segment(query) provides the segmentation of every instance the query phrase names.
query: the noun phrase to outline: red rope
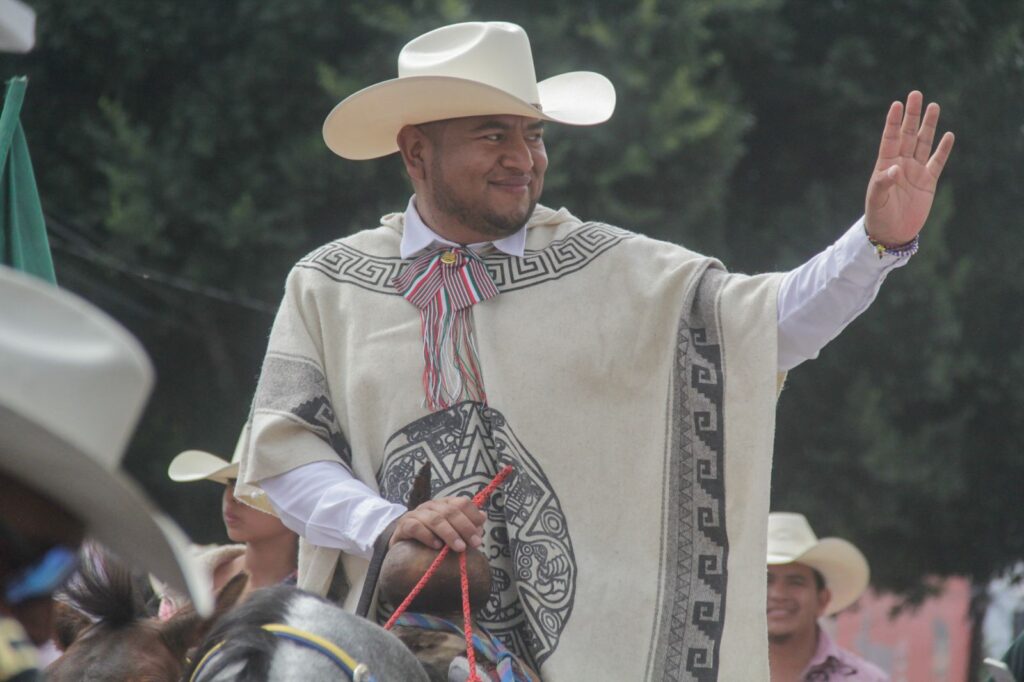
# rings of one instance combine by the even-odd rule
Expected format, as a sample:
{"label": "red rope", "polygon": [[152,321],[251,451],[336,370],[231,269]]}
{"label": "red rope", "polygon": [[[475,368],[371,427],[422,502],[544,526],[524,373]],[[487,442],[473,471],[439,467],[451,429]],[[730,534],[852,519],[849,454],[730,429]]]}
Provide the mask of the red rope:
{"label": "red rope", "polygon": [[462,590],[462,604],[464,623],[464,632],[466,643],[467,656],[469,671],[469,676],[466,682],[480,682],[476,670],[476,666],[475,647],[473,646],[470,604],[469,597],[469,590],[466,560],[466,553],[462,551],[459,555],[460,567],[460,579]]}
{"label": "red rope", "polygon": [[[464,622],[464,629],[467,646],[467,656],[470,672],[467,682],[481,682],[476,672],[475,649],[472,643],[472,631],[466,558],[465,551],[460,553],[460,578],[462,593],[462,603]],[[425,573],[391,616],[384,626],[386,630],[391,630],[395,622],[407,609],[409,605],[422,590],[436,572],[449,551],[449,546],[445,545]],[[488,485],[474,496],[472,501],[479,509],[483,506],[491,495],[513,471],[513,465],[506,465],[492,480]]]}

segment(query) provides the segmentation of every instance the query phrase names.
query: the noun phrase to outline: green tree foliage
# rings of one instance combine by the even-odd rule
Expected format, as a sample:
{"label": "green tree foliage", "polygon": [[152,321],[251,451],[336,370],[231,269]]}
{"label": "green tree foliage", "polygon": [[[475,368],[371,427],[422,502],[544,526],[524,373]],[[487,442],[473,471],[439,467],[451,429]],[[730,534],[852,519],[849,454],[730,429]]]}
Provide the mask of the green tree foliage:
{"label": "green tree foliage", "polygon": [[887,105],[915,87],[943,105],[942,125],[960,136],[917,257],[909,268],[892,274],[876,304],[815,360],[792,371],[781,402],[773,484],[773,506],[806,512],[820,533],[848,536],[866,549],[880,585],[910,591],[928,573],[961,573],[982,580],[1024,556],[1024,522],[1016,507],[1024,489],[1022,316],[1021,164],[1024,148],[1024,8],[1016,1],[701,0],[515,4],[462,0],[246,0],[133,2],[37,0],[39,44],[33,53],[0,61],[4,75],[26,73],[31,80],[23,113],[62,283],[107,307],[141,336],[156,360],[161,382],[130,456],[129,467],[200,540],[220,535],[213,499],[165,480],[166,464],[178,450],[199,446],[228,456],[245,415],[286,271],[296,259],[319,244],[376,222],[377,215],[403,208],[409,191],[397,160],[349,163],[332,156],[319,137],[323,117],[338,100],[365,85],[395,76],[396,53],[410,37],[447,22],[499,18],[521,23],[531,35],[539,78],[579,68],[601,71],[616,84],[620,104],[611,123],[591,129],[548,128],[550,166],[544,201],[719,256],[735,271],[789,269],[827,245],[859,216]]}
{"label": "green tree foliage", "polygon": [[871,557],[876,584],[899,590],[919,589],[922,574],[964,574],[982,581],[1024,556],[1024,519],[1016,509],[1024,488],[1021,354],[1022,310],[1020,305],[1021,236],[1017,229],[1024,197],[1018,178],[1024,159],[1024,14],[1020,3],[906,2],[790,2],[765,16],[726,17],[719,34],[733,74],[757,123],[748,139],[749,151],[730,180],[734,219],[729,220],[737,261],[762,269],[764,253],[776,253],[776,267],[789,268],[833,240],[835,227],[862,213],[864,191],[887,104],[915,86],[943,105],[942,125],[959,133],[957,147],[912,266],[892,274],[875,305],[811,363],[794,370],[781,400],[773,484],[773,505],[805,511],[822,531],[855,538]]}

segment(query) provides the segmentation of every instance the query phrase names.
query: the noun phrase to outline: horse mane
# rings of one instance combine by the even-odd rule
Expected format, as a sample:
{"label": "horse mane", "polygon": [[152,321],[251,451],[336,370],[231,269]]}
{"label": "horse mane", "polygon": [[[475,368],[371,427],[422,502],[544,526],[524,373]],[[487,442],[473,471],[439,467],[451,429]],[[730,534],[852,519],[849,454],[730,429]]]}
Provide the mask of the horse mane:
{"label": "horse mane", "polygon": [[242,682],[260,682],[268,679],[271,662],[279,639],[261,628],[263,624],[284,622],[291,599],[298,593],[294,588],[279,586],[261,589],[250,598],[227,614],[216,623],[192,657],[193,662],[183,679],[190,679],[206,655],[214,646],[221,645],[216,657],[203,671],[202,679],[213,679],[224,670],[242,663],[242,669],[234,673],[232,679]]}
{"label": "horse mane", "polygon": [[219,620],[192,656],[193,664],[182,678],[190,681],[195,674],[197,682],[228,679],[240,682],[304,682],[310,679],[344,679],[339,669],[322,653],[289,641],[261,628],[269,623],[285,625],[333,643],[354,659],[367,665],[378,682],[429,682],[422,666],[398,638],[374,623],[344,611],[336,604],[292,586],[279,585],[254,591],[246,601]]}
{"label": "horse mane", "polygon": [[58,598],[76,610],[86,614],[92,620],[114,628],[119,628],[156,615],[152,602],[152,590],[148,588],[148,582],[103,550],[83,550],[83,561],[78,571],[58,594]]}

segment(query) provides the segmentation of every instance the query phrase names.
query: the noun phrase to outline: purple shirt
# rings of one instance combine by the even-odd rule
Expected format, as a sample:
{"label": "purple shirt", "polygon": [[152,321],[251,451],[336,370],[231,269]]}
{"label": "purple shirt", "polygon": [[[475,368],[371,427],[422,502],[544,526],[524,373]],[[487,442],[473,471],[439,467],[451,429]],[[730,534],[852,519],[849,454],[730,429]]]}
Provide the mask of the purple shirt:
{"label": "purple shirt", "polygon": [[839,647],[825,631],[818,627],[818,646],[810,662],[800,678],[804,682],[889,682],[889,675],[876,666],[851,652]]}

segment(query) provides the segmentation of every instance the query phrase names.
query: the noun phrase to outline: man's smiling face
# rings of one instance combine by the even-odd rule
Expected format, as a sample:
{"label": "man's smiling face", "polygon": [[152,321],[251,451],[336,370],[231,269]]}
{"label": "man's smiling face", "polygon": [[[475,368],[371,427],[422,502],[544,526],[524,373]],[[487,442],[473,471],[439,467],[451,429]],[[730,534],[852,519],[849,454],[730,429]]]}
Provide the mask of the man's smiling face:
{"label": "man's smiling face", "polygon": [[813,569],[806,565],[798,563],[768,565],[767,615],[769,639],[779,641],[793,636],[810,633],[816,627],[817,621],[824,613],[831,596],[828,588],[820,587]]}
{"label": "man's smiling face", "polygon": [[497,115],[451,119],[418,126],[424,137],[422,152],[423,166],[417,189],[417,207],[425,221],[441,235],[460,243],[494,240],[509,236],[526,224],[542,193],[544,176],[548,163],[543,137],[543,121],[519,116]]}

